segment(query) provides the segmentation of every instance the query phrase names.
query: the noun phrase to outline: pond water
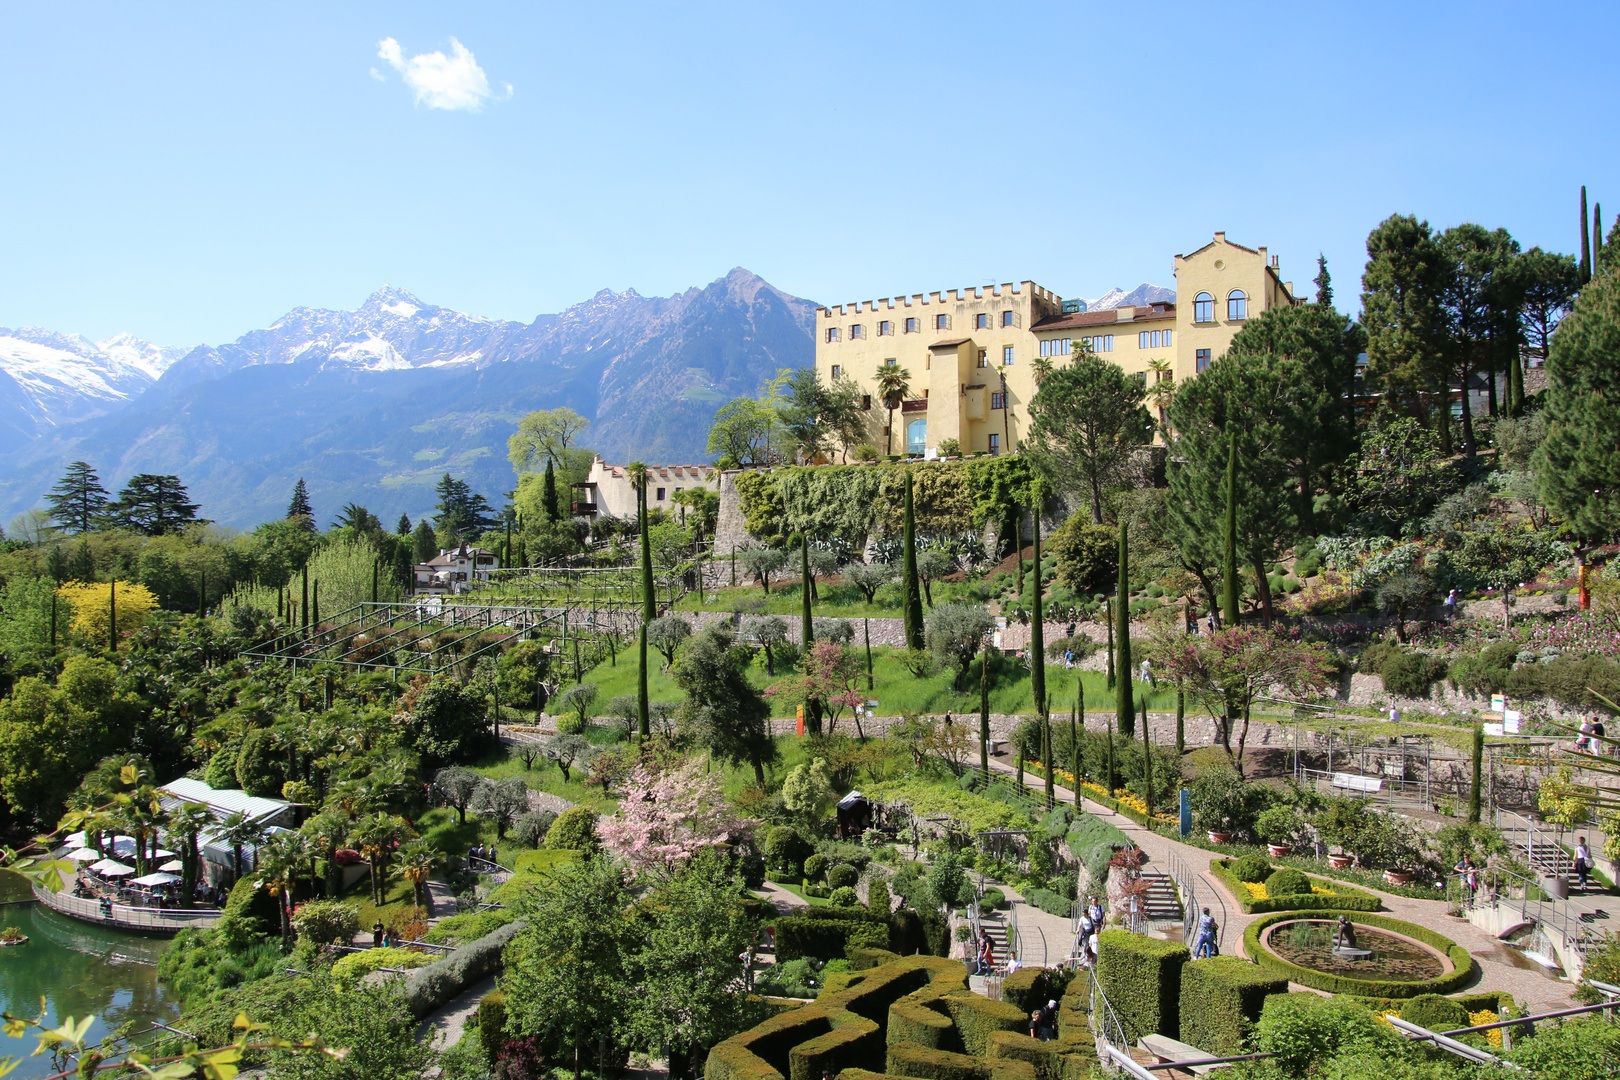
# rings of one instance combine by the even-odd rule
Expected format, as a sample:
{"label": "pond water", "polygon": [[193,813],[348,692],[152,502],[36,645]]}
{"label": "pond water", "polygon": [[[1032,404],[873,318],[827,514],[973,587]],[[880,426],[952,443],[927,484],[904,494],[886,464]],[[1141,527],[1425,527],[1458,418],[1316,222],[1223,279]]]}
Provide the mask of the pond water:
{"label": "pond water", "polygon": [[1364,959],[1347,959],[1333,954],[1333,944],[1337,931],[1337,922],[1301,920],[1281,923],[1270,929],[1265,944],[1277,955],[1298,965],[1334,975],[1408,982],[1436,978],[1448,969],[1435,952],[1416,942],[1360,924],[1354,928],[1357,947],[1372,950],[1372,956]]}
{"label": "pond water", "polygon": [[[38,1017],[42,998],[46,999],[47,1023],[54,1026],[67,1017],[99,1016],[87,1039],[93,1043],[131,1020],[142,1030],[152,1019],[170,1023],[179,1012],[171,992],[156,981],[156,964],[168,940],[124,934],[68,919],[37,904],[8,904],[0,908],[0,927],[14,926],[30,939],[26,945],[0,948],[0,1006],[18,1016]],[[28,1057],[38,1042],[33,1038],[11,1039],[0,1036],[0,1056],[21,1057],[22,1065],[9,1077],[34,1078],[51,1075],[50,1056]],[[13,872],[0,871],[0,903],[31,895],[27,881]]]}

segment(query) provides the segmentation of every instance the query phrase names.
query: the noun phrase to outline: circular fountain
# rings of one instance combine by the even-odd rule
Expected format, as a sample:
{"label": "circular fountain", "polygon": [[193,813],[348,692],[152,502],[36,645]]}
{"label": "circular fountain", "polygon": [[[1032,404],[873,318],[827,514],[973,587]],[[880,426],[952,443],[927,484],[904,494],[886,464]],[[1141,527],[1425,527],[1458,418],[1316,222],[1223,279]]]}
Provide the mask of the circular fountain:
{"label": "circular fountain", "polygon": [[1293,982],[1327,991],[1386,997],[1408,997],[1431,992],[1444,993],[1468,981],[1475,962],[1462,947],[1420,926],[1362,913],[1294,911],[1270,914],[1250,925],[1245,934],[1245,945],[1251,959],[1285,974]]}

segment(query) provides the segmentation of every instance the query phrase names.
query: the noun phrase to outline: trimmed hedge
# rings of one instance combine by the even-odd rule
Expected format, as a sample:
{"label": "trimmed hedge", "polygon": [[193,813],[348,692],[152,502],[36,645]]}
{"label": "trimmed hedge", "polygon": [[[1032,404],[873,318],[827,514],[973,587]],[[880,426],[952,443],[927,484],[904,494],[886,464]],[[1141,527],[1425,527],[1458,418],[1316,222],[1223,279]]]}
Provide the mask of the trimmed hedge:
{"label": "trimmed hedge", "polygon": [[[1232,871],[1231,864],[1242,860],[1211,859],[1210,868],[1212,873],[1236,899],[1245,914],[1260,914],[1283,911],[1326,910],[1361,912],[1376,912],[1382,909],[1381,899],[1372,893],[1334,880],[1319,879],[1304,875],[1311,885],[1333,889],[1333,895],[1323,895],[1312,892],[1254,899]],[[1281,868],[1271,872],[1275,874],[1291,868]]]}
{"label": "trimmed hedge", "polygon": [[416,1019],[420,1020],[471,986],[495,973],[501,968],[503,948],[527,925],[526,919],[518,919],[483,937],[459,947],[428,965],[410,972],[404,983],[403,994],[407,1008]]}
{"label": "trimmed hedge", "polygon": [[890,942],[890,933],[887,923],[861,919],[801,916],[790,916],[776,920],[776,958],[779,963],[806,957],[812,957],[825,960],[844,958],[851,948],[885,948]]}
{"label": "trimmed hedge", "polygon": [[985,1056],[993,1060],[1006,1059],[1027,1062],[1032,1066],[1036,1080],[1062,1080],[1062,1062],[1058,1041],[1043,1042],[1028,1035],[1009,1031],[993,1033],[990,1037]]}
{"label": "trimmed hedge", "polygon": [[883,948],[852,947],[846,951],[846,956],[850,963],[850,970],[858,972],[867,970],[902,959],[899,954]]}
{"label": "trimmed hedge", "polygon": [[925,1080],[1036,1080],[1035,1068],[1029,1062],[1011,1058],[988,1059],[925,1047],[909,1043],[889,1045],[886,1060],[886,1067],[889,1074]]}
{"label": "trimmed hedge", "polygon": [[1312,884],[1307,876],[1302,872],[1292,868],[1284,867],[1274,871],[1266,878],[1264,883],[1268,899],[1275,899],[1314,895]]}
{"label": "trimmed hedge", "polygon": [[1240,1054],[1259,1018],[1267,995],[1287,992],[1288,980],[1235,956],[1221,956],[1190,961],[1182,967],[1179,1003],[1180,1039],[1214,1056]]}
{"label": "trimmed hedge", "polygon": [[1027,1031],[1028,1013],[1009,1002],[994,1000],[966,990],[952,992],[944,996],[942,1001],[960,1038],[965,1054],[982,1057],[986,1055],[990,1037],[995,1032]]}
{"label": "trimmed hedge", "polygon": [[1311,918],[1333,919],[1342,914],[1351,916],[1354,923],[1393,931],[1424,943],[1447,955],[1455,966],[1453,971],[1432,979],[1413,982],[1358,979],[1327,974],[1289,962],[1260,945],[1260,936],[1269,926],[1303,917],[1298,911],[1269,914],[1255,920],[1245,930],[1244,945],[1247,955],[1258,964],[1303,985],[1337,994],[1406,999],[1429,993],[1445,994],[1468,984],[1477,972],[1477,964],[1466,949],[1447,938],[1424,927],[1388,917],[1353,911],[1331,910],[1310,913]]}
{"label": "trimmed hedge", "polygon": [[892,1004],[908,994],[937,983],[939,990],[963,987],[966,978],[963,964],[932,957],[911,957],[852,976],[849,988],[833,993],[824,992],[815,1003],[780,1014],[711,1048],[704,1074],[713,1080],[820,1080],[826,1070],[863,1069],[880,1071],[884,1063],[884,1027]]}
{"label": "trimmed hedge", "polygon": [[1045,912],[1067,919],[1071,914],[1073,901],[1048,889],[1036,887],[1028,890],[1025,895],[1026,902]]}
{"label": "trimmed hedge", "polygon": [[1174,1038],[1179,1037],[1178,1011],[1182,968],[1191,958],[1191,951],[1182,943],[1148,938],[1119,929],[1107,929],[1100,934],[1096,975],[1105,995],[1133,1043],[1144,1035],[1157,1033]]}

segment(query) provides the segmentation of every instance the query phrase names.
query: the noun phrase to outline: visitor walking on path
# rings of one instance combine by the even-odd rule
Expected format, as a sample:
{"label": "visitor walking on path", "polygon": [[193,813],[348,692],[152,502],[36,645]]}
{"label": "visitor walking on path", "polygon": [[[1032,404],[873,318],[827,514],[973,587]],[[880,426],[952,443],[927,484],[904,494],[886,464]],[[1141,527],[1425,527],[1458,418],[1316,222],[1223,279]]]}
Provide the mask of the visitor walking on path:
{"label": "visitor walking on path", "polygon": [[1574,869],[1579,881],[1580,888],[1584,893],[1588,888],[1588,878],[1592,863],[1591,854],[1586,838],[1583,836],[1578,838],[1575,854]]}
{"label": "visitor walking on path", "polygon": [[1204,907],[1198,925],[1198,940],[1195,952],[1195,958],[1207,958],[1218,954],[1217,935],[1217,925],[1210,912],[1210,908]]}

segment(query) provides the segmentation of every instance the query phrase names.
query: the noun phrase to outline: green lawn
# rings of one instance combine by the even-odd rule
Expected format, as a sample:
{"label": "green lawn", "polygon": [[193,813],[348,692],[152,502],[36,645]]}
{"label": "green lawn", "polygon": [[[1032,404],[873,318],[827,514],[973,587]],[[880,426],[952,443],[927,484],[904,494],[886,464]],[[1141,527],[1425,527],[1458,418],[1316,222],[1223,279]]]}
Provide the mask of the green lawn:
{"label": "green lawn", "polygon": [[[953,672],[943,671],[917,678],[903,665],[904,650],[874,646],[873,653],[875,688],[868,693],[862,678],[856,689],[879,701],[878,716],[896,716],[911,712],[930,713],[977,714],[979,707],[979,660],[971,664],[961,693],[952,689]],[[1083,675],[1088,712],[1111,706],[1115,694],[1107,689],[1105,673],[1064,669],[1061,665],[1048,664],[1045,672],[1051,711],[1067,713],[1075,704],[1076,675]],[[999,668],[992,666],[991,712],[1003,714],[1033,714],[1035,709],[1028,671],[1010,661]],[[614,696],[637,693],[636,662],[631,652],[616,666],[604,663],[586,674],[585,681],[601,687],[594,708],[601,711]],[[650,700],[677,702],[684,696],[670,676],[662,671],[662,658],[655,655],[648,681]],[[762,656],[758,656],[748,674],[751,682],[762,689],[784,676],[780,667],[775,678],[768,673]],[[1155,711],[1174,710],[1175,692],[1162,686],[1159,691],[1146,694],[1149,708]],[[837,732],[854,734],[854,727],[847,710],[838,721]],[[794,708],[781,702],[772,709],[776,717],[794,716]]]}

